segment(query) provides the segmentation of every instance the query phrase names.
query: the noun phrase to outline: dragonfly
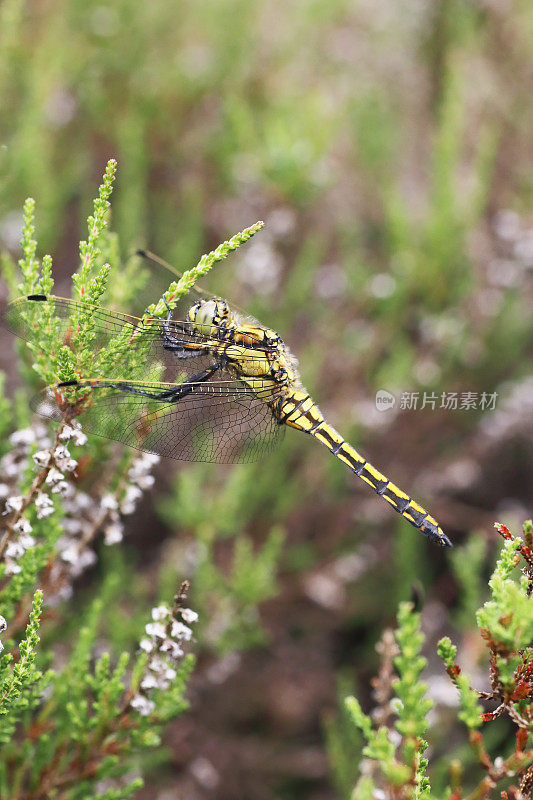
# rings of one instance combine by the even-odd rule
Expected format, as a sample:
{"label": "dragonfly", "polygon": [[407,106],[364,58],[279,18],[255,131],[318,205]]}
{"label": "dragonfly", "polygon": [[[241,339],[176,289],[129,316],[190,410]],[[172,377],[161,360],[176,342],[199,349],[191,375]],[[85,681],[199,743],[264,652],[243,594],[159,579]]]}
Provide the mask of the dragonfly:
{"label": "dragonfly", "polygon": [[[42,324],[51,324],[58,344],[72,347],[81,319],[90,317],[95,355],[121,337],[126,346],[99,377],[58,383],[46,389],[46,398],[34,407],[43,416],[58,420],[82,414],[83,429],[138,449],[181,460],[228,463],[258,460],[277,446],[286,427],[305,433],[321,444],[414,527],[439,546],[452,546],[449,539],[428,511],[373,466],[330,425],[301,383],[295,358],[278,333],[231,308],[226,300],[201,292],[180,319],[175,319],[169,305],[166,319],[153,316],[135,317],[81,301],[42,294],[25,295],[10,302],[3,321],[14,334],[35,344],[38,315],[42,314]],[[121,364],[125,367],[137,353],[142,364],[142,376],[119,378]],[[154,370],[160,371],[154,380]]]}

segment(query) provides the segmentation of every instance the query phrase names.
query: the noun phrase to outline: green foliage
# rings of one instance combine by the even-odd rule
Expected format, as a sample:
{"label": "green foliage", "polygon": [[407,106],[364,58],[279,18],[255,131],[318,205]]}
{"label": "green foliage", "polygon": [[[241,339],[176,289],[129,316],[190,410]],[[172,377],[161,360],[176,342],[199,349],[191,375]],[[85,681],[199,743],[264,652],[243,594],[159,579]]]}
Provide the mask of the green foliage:
{"label": "green foliage", "polygon": [[469,680],[467,676],[456,668],[455,660],[457,649],[451,642],[450,637],[443,637],[438,644],[437,651],[439,656],[443,659],[448,673],[454,682],[459,692],[459,699],[461,710],[457,717],[471,730],[475,730],[481,726],[482,722],[482,708],[478,700],[478,694],[471,688]]}
{"label": "green foliage", "polygon": [[394,703],[398,717],[395,726],[405,741],[403,756],[407,764],[417,756],[417,750],[424,749],[426,745],[419,742],[425,733],[427,726],[426,716],[434,703],[425,697],[427,687],[420,677],[426,665],[426,659],[420,655],[424,637],[420,629],[420,615],[414,613],[412,605],[407,603],[401,603],[398,612],[398,625],[396,637],[400,650],[394,661],[399,677],[392,683],[397,699]]}
{"label": "green foliage", "polygon": [[[465,754],[463,762],[452,759],[447,764],[430,762],[436,774],[445,767],[449,777],[437,795],[433,793],[426,772],[429,762],[423,755],[428,746],[424,738],[428,729],[430,738],[438,740],[439,720],[430,726],[429,713],[434,704],[426,697],[427,685],[420,679],[427,662],[420,654],[424,641],[420,628],[420,615],[415,613],[411,603],[400,603],[396,636],[399,651],[394,655],[390,647],[381,647],[382,665],[379,678],[374,683],[379,704],[371,716],[364,713],[358,700],[351,695],[344,700],[353,727],[361,731],[366,743],[362,751],[363,757],[376,763],[370,778],[368,769],[362,770],[352,794],[354,800],[384,789],[399,798],[463,797],[476,800],[484,796],[488,785],[484,776],[488,774],[491,787],[504,786],[507,778],[516,777],[517,783],[511,790],[517,792],[527,790],[533,755],[530,726],[533,693],[533,637],[529,628],[531,618],[533,562],[531,546],[532,525],[530,521],[524,524],[523,538],[513,538],[505,526],[496,524],[498,531],[506,541],[489,582],[490,597],[476,613],[477,623],[488,650],[491,693],[473,690],[469,679],[456,663],[457,648],[446,635],[438,642],[437,652],[459,694],[458,718],[468,730],[472,757],[479,764],[477,784],[473,765],[467,769],[468,759]],[[483,724],[491,721],[506,713],[517,728],[515,746],[505,745],[496,758],[489,753],[490,731],[481,731]],[[394,726],[401,738],[393,738],[389,724],[374,725],[373,717],[387,720],[392,708],[395,714]],[[495,710],[485,713],[479,699],[488,699],[497,703]],[[334,760],[342,750],[337,735],[337,747],[329,753]],[[516,575],[521,556],[524,562],[523,577]],[[395,665],[398,677],[391,679],[388,665]],[[471,787],[468,794],[462,794],[463,779]],[[468,542],[462,553],[464,559],[471,548]],[[392,690],[396,696],[389,700]]]}
{"label": "green foliage", "polygon": [[36,654],[39,641],[38,633],[43,604],[43,591],[37,590],[33,597],[32,607],[24,635],[18,646],[18,659],[14,663],[13,654],[6,650],[0,657],[0,695],[2,699],[0,707],[0,742],[7,743],[11,741],[16,725],[24,713],[31,710],[37,705],[41,693],[44,687],[42,674],[35,667]]}
{"label": "green foliage", "polygon": [[491,591],[491,600],[487,601],[477,613],[477,623],[479,628],[486,630],[502,650],[521,650],[529,646],[533,640],[533,600],[527,592],[529,576],[525,575],[519,580],[513,578],[513,573],[519,561],[519,552],[524,545],[520,538],[505,542],[504,549],[489,583]]}
{"label": "green foliage", "polygon": [[[359,703],[354,696],[346,698],[345,703],[355,726],[362,732],[366,741],[362,754],[367,758],[378,762],[385,778],[394,787],[412,787],[412,792],[405,795],[420,798],[429,796],[429,783],[425,775],[427,760],[422,756],[428,745],[422,737],[427,729],[427,715],[433,704],[425,695],[428,687],[419,679],[427,661],[419,654],[424,638],[420,630],[420,615],[414,612],[411,603],[401,603],[399,609],[396,635],[399,651],[393,660],[398,676],[390,685],[395,694],[390,704],[396,714],[395,727],[401,737],[399,746],[392,741],[389,726],[383,725],[375,728],[370,717],[363,712]],[[359,782],[353,792],[356,797],[359,790]],[[369,785],[367,780],[365,792]]]}
{"label": "green foliage", "polygon": [[178,282],[172,283],[162,299],[156,304],[149,307],[147,311],[156,315],[167,314],[168,308],[174,308],[178,300],[189,292],[196,282],[210,271],[214,264],[223,260],[231,253],[257,233],[264,225],[263,221],[259,221],[221,244],[213,251],[202,256],[196,267],[185,272]]}
{"label": "green foliage", "polygon": [[200,627],[200,634],[205,643],[222,653],[238,651],[265,643],[265,635],[259,615],[259,605],[277,593],[276,570],[285,537],[284,530],[275,526],[269,533],[263,546],[254,550],[252,540],[243,534],[234,538],[231,563],[223,568],[217,566],[214,551],[214,543],[210,538],[198,537],[202,553],[196,568],[194,584],[194,606],[199,609],[201,619],[206,620]]}
{"label": "green foliage", "polygon": [[[154,608],[137,658],[115,648],[113,630],[104,624],[108,605],[115,603],[124,586],[118,571],[111,571],[74,629],[67,663],[57,661],[55,640],[61,644],[62,626],[69,617],[63,599],[71,595],[75,578],[96,560],[93,541],[102,530],[108,545],[122,537],[121,514],[131,513],[139,496],[153,484],[149,472],[156,458],[127,454],[111,462],[103,482],[99,470],[101,442],[88,442],[77,421],[63,418],[53,433],[32,422],[27,428],[12,433],[13,416],[9,402],[2,396],[2,424],[10,446],[5,449],[2,465],[6,470],[4,528],[0,544],[0,604],[10,637],[0,658],[0,739],[4,745],[0,762],[0,795],[15,800],[52,795],[75,800],[91,796],[110,798],[130,797],[143,784],[140,778],[123,783],[124,775],[139,768],[139,752],[159,747],[161,727],[185,711],[184,693],[194,660],[183,652],[193,633],[188,626],[197,619],[196,613],[183,607],[187,591],[185,583],[175,597],[173,609],[163,605]],[[80,243],[81,268],[74,276],[74,286],[80,300],[68,345],[56,348],[62,320],[53,316],[53,306],[43,315],[33,317],[36,343],[28,345],[34,356],[33,370],[49,382],[85,374],[93,376],[127,351],[127,337],[120,333],[95,359],[92,305],[105,295],[113,281],[111,266],[101,260],[113,251],[106,224],[116,164],[112,159],[108,164],[88,225],[88,240]],[[236,550],[229,592],[244,617],[274,591],[272,572],[283,540],[275,529],[256,558],[244,541]],[[38,262],[34,219],[35,205],[31,199],[25,203],[20,268],[23,277],[18,292],[48,292],[53,287],[50,256]],[[197,278],[255,233],[260,223],[224,243],[183,276],[173,290],[176,296],[190,289]],[[46,623],[46,648],[41,652],[38,630],[42,614],[54,604],[54,624]],[[84,448],[85,468],[81,487],[69,478],[78,467],[78,448]],[[13,268],[8,267],[9,283],[16,292]],[[111,639],[102,651],[103,628]],[[103,792],[96,791],[103,781],[113,784]],[[146,615],[146,599],[138,614]],[[23,375],[30,383],[30,373],[24,368]]]}

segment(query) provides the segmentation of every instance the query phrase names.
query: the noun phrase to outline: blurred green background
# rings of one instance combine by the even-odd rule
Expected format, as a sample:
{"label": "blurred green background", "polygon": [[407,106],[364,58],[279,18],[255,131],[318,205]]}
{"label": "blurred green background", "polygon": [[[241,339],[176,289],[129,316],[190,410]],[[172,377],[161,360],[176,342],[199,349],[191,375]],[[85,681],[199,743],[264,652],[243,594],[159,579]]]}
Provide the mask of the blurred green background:
{"label": "blurred green background", "polygon": [[[151,502],[132,518],[128,555],[145,594],[175,584],[176,574],[190,578],[201,617],[200,662],[190,695],[192,709],[167,735],[168,756],[139,798],[203,800],[346,797],[355,761],[329,772],[325,744],[338,684],[367,698],[378,659],[373,649],[382,628],[394,618],[397,602],[418,590],[430,641],[455,625],[474,663],[477,648],[467,641],[481,573],[489,570],[495,518],[514,525],[531,513],[533,413],[533,192],[532,155],[533,10],[528,0],[337,0],[290,3],[230,0],[194,3],[60,0],[4,0],[0,5],[0,247],[17,256],[22,204],[28,194],[36,198],[39,247],[54,256],[58,294],[67,294],[92,197],[108,158],[117,157],[119,168],[110,221],[124,262],[136,247],[149,247],[181,270],[196,264],[201,253],[261,218],[266,228],[203,282],[277,330],[299,358],[302,379],[331,423],[387,475],[429,508],[452,540],[468,549],[453,561],[402,521],[313,440],[289,431],[279,452],[259,464],[232,468],[164,463]],[[126,310],[140,311],[166,288],[171,276],[151,265],[147,284]],[[477,393],[477,409],[440,409],[442,392]],[[436,395],[436,408],[400,409],[401,392]],[[377,411],[374,395],[383,388],[398,397],[394,410]],[[11,375],[11,342],[2,337],[2,363]],[[481,393],[497,394],[495,410],[479,408]],[[441,665],[430,663],[430,685],[439,688]],[[434,756],[451,747],[445,725]]]}

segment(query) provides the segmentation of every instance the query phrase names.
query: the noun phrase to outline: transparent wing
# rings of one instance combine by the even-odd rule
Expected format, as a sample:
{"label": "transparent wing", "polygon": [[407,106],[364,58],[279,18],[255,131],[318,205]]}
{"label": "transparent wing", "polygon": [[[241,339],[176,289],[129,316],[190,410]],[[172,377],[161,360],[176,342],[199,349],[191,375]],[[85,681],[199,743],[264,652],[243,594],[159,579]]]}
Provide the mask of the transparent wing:
{"label": "transparent wing", "polygon": [[[189,393],[175,401],[150,399],[135,392],[146,392],[157,394],[170,389],[173,384],[161,383],[121,382],[121,389],[112,388],[99,381],[81,382],[76,385],[76,395],[86,395],[78,406],[81,410],[78,417],[84,431],[112,439],[134,448],[181,460],[227,463],[256,461],[277,446],[285,428],[277,422],[265,400],[267,390],[252,390],[239,380],[210,380],[205,382],[187,383]],[[57,387],[46,390],[34,399],[32,406],[41,416],[60,420],[64,414],[65,390]]]}
{"label": "transparent wing", "polygon": [[193,331],[190,321],[174,320],[167,322],[157,318],[150,318],[144,323],[140,318],[78,301],[47,295],[31,295],[14,299],[3,314],[3,323],[14,334],[27,341],[34,342],[45,333],[52,333],[52,340],[58,348],[63,345],[72,346],[73,340],[79,331],[79,327],[89,315],[95,354],[112,342],[121,344],[116,349],[117,355],[113,362],[106,366],[118,375],[120,363],[127,362],[133,350],[143,354],[143,367],[149,368],[156,364],[162,364],[174,371],[178,368],[188,375],[195,374],[213,358],[209,353],[216,341]]}

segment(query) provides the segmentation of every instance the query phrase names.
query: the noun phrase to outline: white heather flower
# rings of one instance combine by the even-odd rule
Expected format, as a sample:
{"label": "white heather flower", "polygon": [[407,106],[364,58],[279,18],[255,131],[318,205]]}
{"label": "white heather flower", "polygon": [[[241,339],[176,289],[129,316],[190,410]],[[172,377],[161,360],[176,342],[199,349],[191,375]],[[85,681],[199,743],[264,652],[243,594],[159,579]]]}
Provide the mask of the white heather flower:
{"label": "white heather flower", "polygon": [[46,483],[53,485],[58,483],[64,480],[64,477],[63,473],[59,471],[56,467],[52,467],[49,472],[46,478]]}
{"label": "white heather flower", "polygon": [[106,527],[104,531],[104,545],[110,546],[119,543],[123,540],[123,526],[118,522],[113,522]]}
{"label": "white heather flower", "polygon": [[72,544],[61,551],[61,556],[62,560],[68,563],[74,564],[78,562],[79,557],[78,548],[76,544]]}
{"label": "white heather flower", "polygon": [[114,510],[118,509],[118,502],[115,496],[111,494],[107,494],[102,497],[101,502],[101,508],[105,510]]}
{"label": "white heather flower", "polygon": [[27,428],[21,430],[15,431],[9,438],[10,443],[15,446],[25,445],[29,445],[33,443],[36,437],[34,432],[32,428]]}
{"label": "white heather flower", "polygon": [[20,534],[28,534],[32,532],[32,527],[29,521],[22,517],[13,525],[13,530]]}
{"label": "white heather flower", "polygon": [[153,621],[159,621],[167,619],[169,615],[169,610],[165,605],[161,605],[153,608],[151,612]]}
{"label": "white heather flower", "polygon": [[183,649],[179,645],[178,643],[171,639],[167,638],[160,646],[159,650],[162,652],[168,653],[172,659],[177,660],[183,657],[184,653]]}
{"label": "white heather flower", "polygon": [[81,431],[81,429],[75,431],[72,438],[73,442],[76,446],[84,446],[87,442],[87,438],[86,434]]}
{"label": "white heather flower", "polygon": [[2,632],[6,630],[7,628],[7,623],[5,619],[1,614],[0,616],[0,632]]}
{"label": "white heather flower", "polygon": [[[182,640],[191,638],[192,632],[190,628],[175,619],[174,614],[179,614],[190,620],[197,619],[197,613],[189,609],[182,610],[178,608],[172,613],[166,605],[161,604],[152,609],[152,621],[145,626],[145,630],[149,637],[141,640],[139,648],[150,654],[148,663],[141,680],[139,693],[133,699],[132,706],[141,712],[152,713],[148,709],[154,710],[155,706],[148,696],[153,689],[167,690],[176,677],[178,672],[175,668],[185,654],[176,639]],[[171,624],[171,635],[167,633],[170,622]]]}
{"label": "white heather flower", "polygon": [[13,575],[21,573],[21,567],[17,564],[6,557],[5,566],[5,575]]}
{"label": "white heather flower", "polygon": [[74,471],[78,465],[78,463],[75,458],[71,458],[69,454],[63,458],[59,458],[55,457],[54,460],[61,471],[65,472],[74,472]]}
{"label": "white heather flower", "polygon": [[47,494],[43,492],[39,492],[35,500],[35,506],[37,510],[37,517],[40,519],[45,518],[53,514],[54,510],[54,505],[52,500]]}
{"label": "white heather flower", "polygon": [[172,624],[171,632],[171,636],[179,641],[182,640],[189,641],[192,636],[192,630],[181,622],[174,620]]}
{"label": "white heather flower", "polygon": [[166,678],[164,674],[161,675],[157,677],[157,688],[163,690],[167,689],[170,685],[170,681]]}
{"label": "white heather flower", "polygon": [[145,630],[148,635],[157,638],[164,639],[166,635],[165,627],[162,623],[158,622],[149,623],[145,626]]}
{"label": "white heather flower", "polygon": [[136,486],[131,485],[126,488],[125,495],[120,508],[121,512],[126,515],[133,513],[137,501],[142,495],[142,491]]}
{"label": "white heather flower", "polygon": [[10,491],[10,487],[6,484],[4,483],[0,483],[0,499],[4,499],[8,496]]}
{"label": "white heather flower", "polygon": [[81,532],[83,526],[80,520],[76,519],[72,519],[66,518],[63,522],[63,528],[66,533],[70,535],[76,535]]}
{"label": "white heather flower", "polygon": [[148,469],[160,463],[161,457],[154,453],[146,453],[148,452],[142,454],[139,460],[143,463],[146,464]]}
{"label": "white heather flower", "polygon": [[159,682],[157,678],[152,674],[148,673],[142,680],[140,685],[142,689],[146,690],[159,687]]}
{"label": "white heather flower", "polygon": [[1,643],[3,642],[0,642],[0,654],[3,651],[4,647],[5,646]]}
{"label": "white heather flower", "polygon": [[186,608],[181,609],[181,615],[184,621],[189,624],[195,623],[198,619],[198,613],[190,609]]}
{"label": "white heather flower", "polygon": [[93,550],[87,548],[81,552],[79,559],[78,565],[82,570],[88,567],[93,565],[97,560],[96,555]]}
{"label": "white heather flower", "polygon": [[148,665],[149,669],[153,671],[156,674],[162,674],[166,668],[166,662],[161,658],[157,655],[153,655],[150,660]]}
{"label": "white heather flower", "polygon": [[136,484],[141,490],[145,491],[153,487],[155,480],[154,476],[150,475],[140,475],[134,479]]}
{"label": "white heather flower", "polygon": [[24,533],[19,536],[18,541],[21,546],[26,550],[31,547],[35,546],[36,542],[35,538],[27,533]]}
{"label": "white heather flower", "polygon": [[23,470],[25,465],[24,460],[18,460],[14,454],[10,453],[1,460],[1,469],[3,474],[6,479],[17,479]]}
{"label": "white heather flower", "polygon": [[59,437],[61,440],[66,442],[72,440],[74,444],[80,446],[84,445],[87,441],[86,435],[82,432],[80,423],[76,420],[72,420],[69,425],[65,425]]}
{"label": "white heather flower", "polygon": [[131,701],[131,706],[139,712],[143,716],[148,716],[154,711],[155,707],[155,703],[147,698],[140,694],[136,694]]}
{"label": "white heather flower", "polygon": [[73,489],[68,482],[64,480],[59,480],[56,484],[52,486],[51,492],[55,494],[59,494],[63,496],[67,496],[73,493]]}
{"label": "white heather flower", "polygon": [[124,501],[128,503],[131,502],[135,502],[142,497],[142,491],[138,487],[130,485],[131,486],[127,486],[125,493]]}
{"label": "white heather flower", "polygon": [[54,460],[58,468],[63,471],[72,472],[77,465],[77,461],[71,457],[67,445],[58,445],[54,452]]}
{"label": "white heather flower", "polygon": [[72,437],[74,430],[71,426],[67,424],[63,428],[60,434],[59,435],[59,439],[63,441],[69,441]]}
{"label": "white heather flower", "polygon": [[94,504],[94,500],[87,493],[83,492],[77,492],[74,500],[72,504],[73,508],[71,509],[76,512],[86,510],[92,508]]}
{"label": "white heather flower", "polygon": [[63,441],[69,441],[71,438],[75,445],[82,446],[87,442],[87,436],[82,432],[80,423],[76,420],[72,420],[69,425],[65,425],[59,438]]}
{"label": "white heather flower", "polygon": [[42,467],[46,466],[50,461],[51,455],[49,451],[45,450],[40,450],[33,455],[33,459],[37,466]]}
{"label": "white heather flower", "polygon": [[5,551],[6,557],[17,560],[24,554],[25,550],[23,546],[18,542],[10,542],[7,546]]}
{"label": "white heather flower", "polygon": [[19,511],[22,507],[24,498],[21,496],[10,496],[6,501],[6,512]]}
{"label": "white heather flower", "polygon": [[36,423],[33,427],[34,432],[36,440],[40,440],[47,437],[48,432],[45,425],[38,423]]}

